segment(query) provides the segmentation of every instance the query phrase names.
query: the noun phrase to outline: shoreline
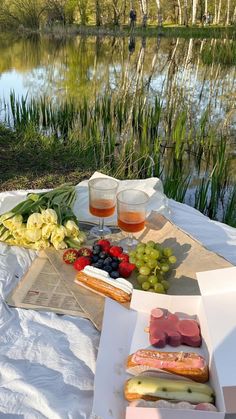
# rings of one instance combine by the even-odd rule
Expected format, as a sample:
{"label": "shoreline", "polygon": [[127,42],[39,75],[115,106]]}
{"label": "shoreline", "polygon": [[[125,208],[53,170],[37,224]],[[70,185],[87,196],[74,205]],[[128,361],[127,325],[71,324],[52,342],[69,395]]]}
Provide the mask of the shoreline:
{"label": "shoreline", "polygon": [[[51,27],[45,27],[38,30],[34,30],[21,27],[18,28],[17,33],[23,36],[27,35],[38,35],[42,36],[47,35],[57,37],[86,36],[98,36],[103,37],[107,36],[124,37],[140,37],[147,38],[145,37],[188,38],[222,38],[226,37],[230,39],[236,39],[236,26],[209,26],[205,27],[199,26],[191,26],[187,27],[179,26],[168,26],[158,27],[150,24],[146,29],[140,26],[138,26],[131,31],[129,25],[114,27],[103,26],[99,27],[91,25],[83,26],[76,24],[66,26],[60,25],[55,25]],[[2,34],[16,34],[16,32],[14,31],[2,31]]]}

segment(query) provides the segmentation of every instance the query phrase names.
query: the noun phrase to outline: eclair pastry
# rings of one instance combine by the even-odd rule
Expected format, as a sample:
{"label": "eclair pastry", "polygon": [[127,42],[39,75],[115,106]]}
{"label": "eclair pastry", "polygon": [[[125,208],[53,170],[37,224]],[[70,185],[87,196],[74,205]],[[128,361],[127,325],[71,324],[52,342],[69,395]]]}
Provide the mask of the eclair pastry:
{"label": "eclair pastry", "polygon": [[129,401],[140,399],[153,401],[161,399],[176,401],[186,401],[194,404],[203,403],[214,403],[214,393],[212,389],[209,385],[186,380],[165,379],[153,376],[140,375],[126,381],[124,390],[125,398]]}
{"label": "eclair pastry", "polygon": [[208,367],[204,358],[196,353],[190,352],[162,352],[154,350],[145,349],[141,349],[128,357],[127,362],[127,372],[131,374],[136,375],[149,370],[160,370],[165,371],[186,377],[198,382],[204,383],[204,382],[208,381],[209,375]]}
{"label": "eclair pastry", "polygon": [[87,265],[82,271],[78,272],[76,277],[75,282],[99,294],[104,296],[109,297],[121,303],[130,302],[133,289],[133,287],[131,283],[123,278],[114,279],[110,277],[108,273],[100,269]]}

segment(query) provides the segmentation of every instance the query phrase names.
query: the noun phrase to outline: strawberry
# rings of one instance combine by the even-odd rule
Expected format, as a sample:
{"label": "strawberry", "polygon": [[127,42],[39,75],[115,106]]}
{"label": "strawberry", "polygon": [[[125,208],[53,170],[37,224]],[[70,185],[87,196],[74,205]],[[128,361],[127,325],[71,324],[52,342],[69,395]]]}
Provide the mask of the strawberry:
{"label": "strawberry", "polygon": [[63,254],[63,261],[67,264],[73,264],[76,260],[78,256],[78,253],[76,249],[67,249]]}
{"label": "strawberry", "polygon": [[91,257],[92,255],[92,250],[91,250],[88,248],[84,247],[78,250],[78,257],[81,256]]}
{"label": "strawberry", "polygon": [[135,264],[130,263],[125,261],[122,261],[119,265],[119,272],[122,277],[127,278],[131,275],[133,271],[136,268]]}
{"label": "strawberry", "polygon": [[103,239],[101,239],[97,241],[96,244],[101,246],[102,250],[106,252],[110,249],[111,246],[110,241]]}
{"label": "strawberry", "polygon": [[121,253],[118,257],[118,258],[122,263],[122,261],[129,262],[129,255],[125,253]]}
{"label": "strawberry", "polygon": [[80,256],[74,263],[74,265],[73,265],[76,270],[80,271],[84,269],[84,267],[91,264],[91,259],[88,257],[84,256]]}
{"label": "strawberry", "polygon": [[119,255],[121,255],[123,251],[123,248],[118,246],[112,246],[111,248],[110,246],[109,253],[110,255],[114,257],[119,257]]}

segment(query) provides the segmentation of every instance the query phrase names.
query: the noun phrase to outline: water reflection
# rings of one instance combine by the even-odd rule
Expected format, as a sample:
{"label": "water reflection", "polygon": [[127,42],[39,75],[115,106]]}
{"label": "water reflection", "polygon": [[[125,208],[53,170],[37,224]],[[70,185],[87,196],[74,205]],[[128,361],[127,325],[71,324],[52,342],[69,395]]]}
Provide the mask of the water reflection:
{"label": "water reflection", "polygon": [[[131,34],[130,38],[100,37],[80,37],[59,39],[47,37],[33,37],[21,39],[12,39],[2,34],[0,38],[1,50],[0,73],[0,99],[8,100],[11,89],[16,91],[16,96],[27,95],[35,98],[45,95],[58,101],[68,97],[79,102],[85,96],[89,101],[106,93],[124,96],[131,94],[134,102],[140,93],[144,93],[144,101],[158,99],[167,110],[167,115],[172,115],[174,120],[175,113],[182,109],[189,109],[188,118],[194,120],[204,118],[204,112],[211,116],[212,122],[217,123],[231,131],[233,138],[236,119],[235,108],[236,86],[236,68],[234,64],[234,54],[236,43],[231,40],[208,40],[156,38],[134,38]],[[170,120],[166,122],[165,133],[171,135],[173,127]]]}
{"label": "water reflection", "polygon": [[78,37],[71,39],[61,39],[36,37],[25,39],[12,40],[2,36],[0,40],[1,44],[0,83],[0,97],[7,96],[9,89],[18,86],[16,93],[36,97],[42,94],[62,98],[66,96],[79,100],[84,96],[91,100],[96,95],[101,95],[108,90],[118,93],[121,88],[132,92],[142,89],[147,89],[150,98],[157,95],[170,106],[172,102],[184,98],[195,109],[205,109],[209,106],[213,111],[215,117],[225,116],[233,107],[236,95],[235,82],[235,65],[225,65],[203,54],[208,48],[212,48],[218,42],[226,43],[226,41],[207,40],[161,39],[120,38]]}

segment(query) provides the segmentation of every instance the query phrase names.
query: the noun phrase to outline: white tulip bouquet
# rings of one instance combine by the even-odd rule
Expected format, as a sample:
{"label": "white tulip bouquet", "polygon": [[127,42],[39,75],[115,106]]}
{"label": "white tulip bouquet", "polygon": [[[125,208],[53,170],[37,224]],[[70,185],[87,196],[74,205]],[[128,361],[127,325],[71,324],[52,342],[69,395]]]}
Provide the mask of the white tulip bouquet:
{"label": "white tulip bouquet", "polygon": [[65,184],[47,192],[37,193],[31,193],[27,195],[27,199],[17,205],[9,212],[0,215],[0,241],[4,242],[10,245],[20,246],[32,249],[38,250],[53,246],[58,250],[70,247],[79,248],[85,239],[85,234],[81,232],[78,226],[78,221],[72,209],[76,194],[75,188],[69,184]]}

